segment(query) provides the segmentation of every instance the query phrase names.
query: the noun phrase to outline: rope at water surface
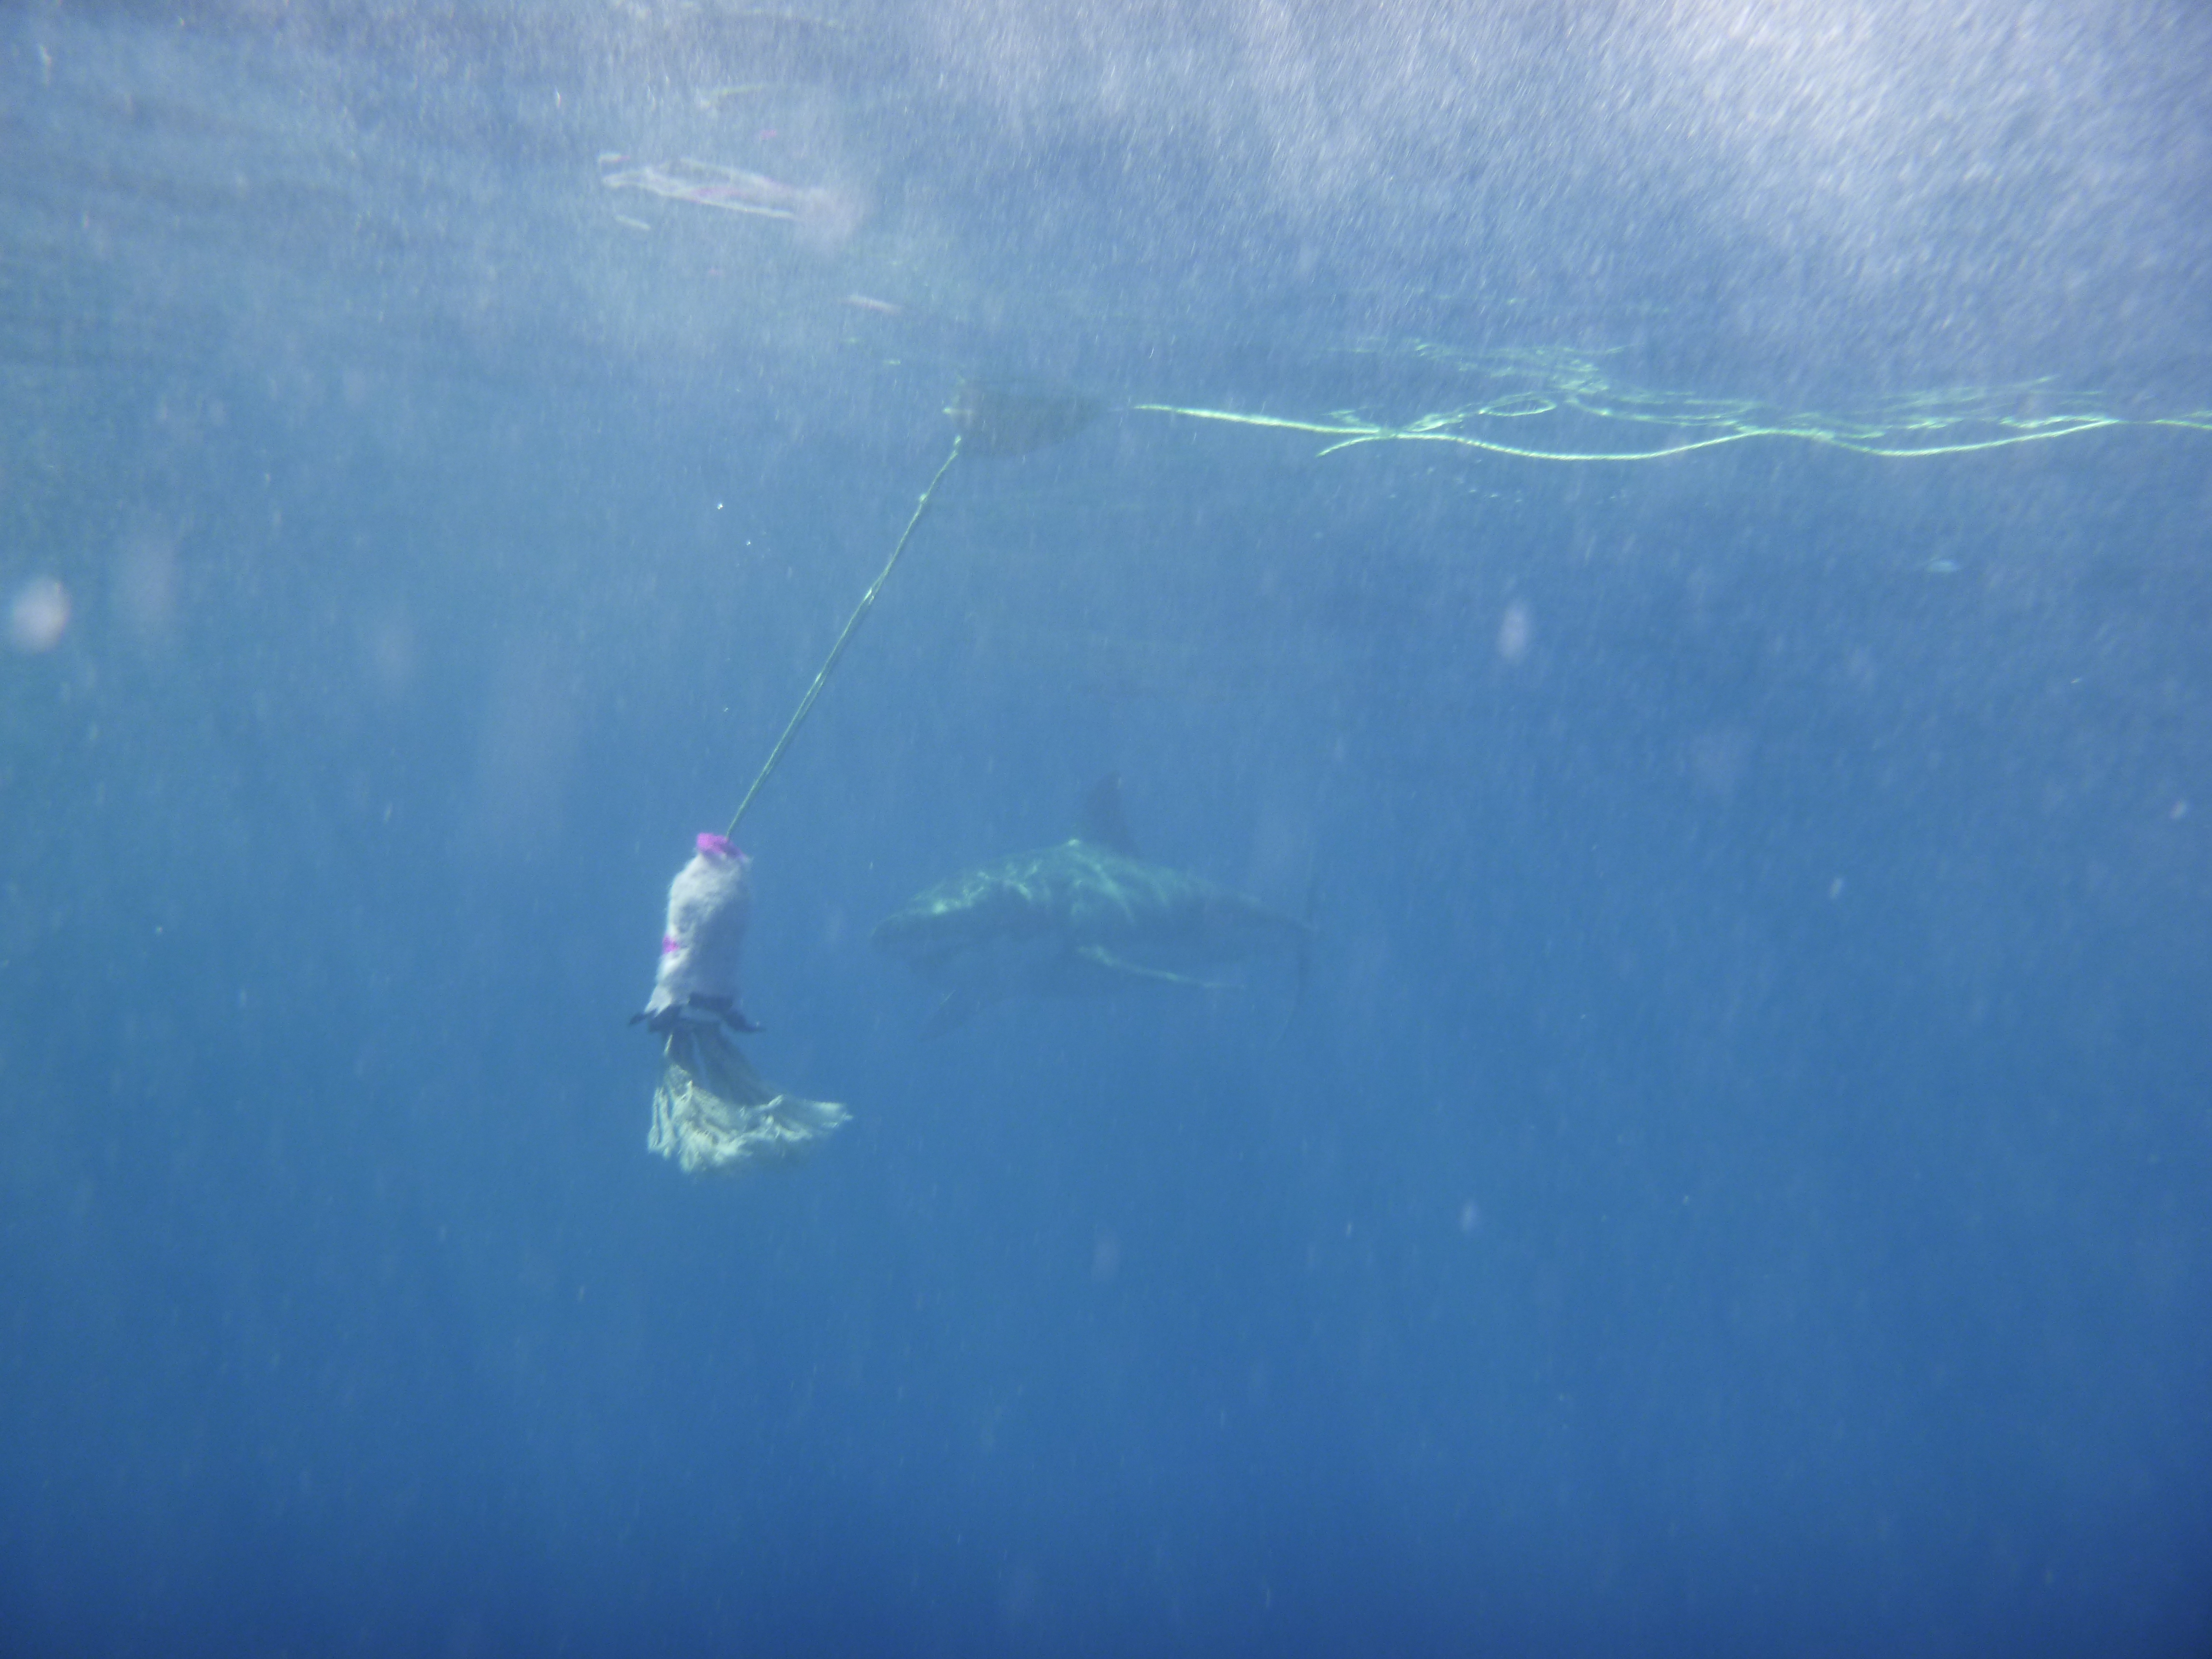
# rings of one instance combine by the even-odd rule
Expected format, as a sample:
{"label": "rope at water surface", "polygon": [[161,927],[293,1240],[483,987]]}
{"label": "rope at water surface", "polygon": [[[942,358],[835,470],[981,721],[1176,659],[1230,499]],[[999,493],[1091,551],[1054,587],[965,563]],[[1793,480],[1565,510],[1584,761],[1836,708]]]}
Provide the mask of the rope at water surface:
{"label": "rope at water surface", "polygon": [[[1405,350],[1429,366],[1483,384],[1491,395],[1462,407],[1395,422],[1345,409],[1316,418],[1151,401],[1125,405],[1130,411],[1328,437],[1320,457],[1364,444],[1398,441],[1441,443],[1516,459],[1568,463],[1653,461],[1759,439],[1793,440],[1883,459],[1976,453],[2123,427],[2161,427],[2212,432],[2212,409],[2137,416],[2116,413],[2102,398],[2060,390],[2049,379],[1999,386],[1941,389],[1895,395],[1855,414],[1788,411],[1749,398],[1717,398],[1651,390],[1610,380],[1595,355],[1539,347],[1468,354],[1440,345],[1418,344]],[[1614,447],[1508,441],[1479,430],[1480,422],[1531,422],[1547,416],[1595,426],[1624,423],[1665,431],[1666,441]]]}

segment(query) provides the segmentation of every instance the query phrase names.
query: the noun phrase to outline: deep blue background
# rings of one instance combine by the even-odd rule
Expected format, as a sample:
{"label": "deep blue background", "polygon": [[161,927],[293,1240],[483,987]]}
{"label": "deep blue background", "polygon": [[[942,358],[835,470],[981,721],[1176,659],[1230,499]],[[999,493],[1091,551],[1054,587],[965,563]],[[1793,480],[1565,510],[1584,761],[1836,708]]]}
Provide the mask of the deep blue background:
{"label": "deep blue background", "polygon": [[[1455,145],[1504,30],[1524,91],[1584,123],[1583,151],[1644,153],[1562,88],[1616,83],[1662,126],[1672,94],[1633,25],[1558,28],[1510,10],[1418,13],[1457,69],[1359,33],[1337,58],[1300,32],[1345,22],[1296,13],[1288,45],[1236,7],[1095,18],[1067,40],[1036,15],[884,15],[870,50],[746,34],[729,52],[785,88],[778,115],[694,131],[688,88],[736,78],[672,25],[466,33],[427,10],[333,8],[289,33],[189,9],[27,13],[10,25],[3,599],[36,574],[68,586],[70,628],[52,651],[0,654],[0,1645],[11,1651],[2188,1652],[2212,1643],[2212,570],[2200,428],[2118,427],[1947,458],[1758,440],[1662,462],[1566,464],[1320,439],[1128,411],[1150,398],[1317,417],[1451,407],[1465,383],[1419,345],[1619,347],[1620,384],[1850,407],[1879,393],[2070,373],[2063,387],[2140,417],[2199,408],[2201,94],[2172,94],[2201,40],[2155,9],[1969,15],[2004,51],[1954,121],[1994,133],[1940,211],[1915,198],[1928,262],[1771,221],[1780,177],[1735,187],[1736,229],[1689,237],[1648,198],[1656,174],[1610,193],[1549,128]],[[852,1125],[808,1164],[731,1185],[690,1182],[643,1152],[654,1055],[622,1021],[649,985],[665,886],[697,830],[719,826],[941,458],[956,374],[1065,375],[1116,406],[1076,439],[1012,459],[965,459],[742,839],[757,860],[750,1046],[769,1075],[846,1103]],[[1150,854],[1316,915],[1313,984],[1009,1007],[935,1043],[916,1032],[930,1003],[866,942],[907,895],[963,866],[1064,834],[1085,787],[1118,769]],[[848,245],[598,183],[593,153],[637,147],[807,174],[834,127],[874,160],[869,216]],[[2054,178],[2129,204],[2111,241],[2086,252],[2048,208]],[[1297,190],[1240,125],[1305,86]],[[1865,133],[1850,164],[1893,179],[1916,152]],[[2128,195],[2139,147],[2158,137],[2166,196]],[[813,122],[820,150],[779,160],[759,135]],[[1362,65],[1397,63],[1395,100],[1369,98]]]}

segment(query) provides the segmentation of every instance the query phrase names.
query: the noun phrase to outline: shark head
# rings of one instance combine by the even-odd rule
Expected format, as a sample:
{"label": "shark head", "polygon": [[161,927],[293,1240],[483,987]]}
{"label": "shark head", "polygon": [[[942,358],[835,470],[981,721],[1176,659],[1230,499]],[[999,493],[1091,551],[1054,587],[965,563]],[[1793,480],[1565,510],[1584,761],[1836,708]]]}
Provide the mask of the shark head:
{"label": "shark head", "polygon": [[881,921],[872,931],[871,940],[877,949],[902,960],[919,960],[957,946],[958,928],[953,920],[924,902],[930,896],[927,893],[904,905]]}
{"label": "shark head", "polygon": [[1056,847],[1004,859],[939,883],[920,893],[879,924],[872,936],[876,947],[916,967],[929,967],[962,952],[1014,945],[1025,948],[1041,938],[1061,932],[1069,912],[1102,888],[1097,878],[1101,861],[1134,858],[1135,848],[1123,817],[1118,774],[1103,777],[1085,797],[1077,836]]}
{"label": "shark head", "polygon": [[928,888],[892,913],[876,927],[871,938],[877,949],[910,963],[921,964],[959,951],[1045,932],[1049,923],[1039,906],[1042,883],[1035,868],[1024,868],[1023,860],[1004,860],[990,867],[966,872]]}

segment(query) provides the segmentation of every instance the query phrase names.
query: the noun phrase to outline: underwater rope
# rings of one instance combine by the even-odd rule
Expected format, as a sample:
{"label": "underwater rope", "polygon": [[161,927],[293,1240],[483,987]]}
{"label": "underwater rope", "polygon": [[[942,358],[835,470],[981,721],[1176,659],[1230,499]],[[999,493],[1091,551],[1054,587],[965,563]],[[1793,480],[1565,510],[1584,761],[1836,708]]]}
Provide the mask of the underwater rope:
{"label": "underwater rope", "polygon": [[966,433],[956,433],[950,452],[921,495],[913,514],[878,574],[863,594],[730,821],[725,837],[732,839],[744,814],[783,757],[798,730],[811,709],[860,623],[876,600],[932,503],[935,492],[961,453]]}
{"label": "underwater rope", "polygon": [[733,838],[744,816],[780,763],[799,728],[814,706],[863,618],[872,606],[929,508],[940,485],[963,453],[988,456],[1013,456],[1060,441],[1082,429],[1101,411],[1098,403],[1052,386],[963,380],[945,411],[957,429],[951,449],[926,488],[881,570],[862,596],[730,821],[725,839]]}

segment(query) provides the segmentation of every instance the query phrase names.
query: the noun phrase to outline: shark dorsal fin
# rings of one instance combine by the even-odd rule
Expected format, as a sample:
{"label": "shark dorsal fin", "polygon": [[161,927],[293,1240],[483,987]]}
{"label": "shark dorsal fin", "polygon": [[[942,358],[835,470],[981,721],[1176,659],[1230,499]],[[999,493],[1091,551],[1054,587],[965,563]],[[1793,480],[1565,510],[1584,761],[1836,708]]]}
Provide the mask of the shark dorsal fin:
{"label": "shark dorsal fin", "polygon": [[1127,825],[1122,809],[1120,774],[1110,772],[1092,787],[1085,799],[1078,833],[1082,839],[1131,857],[1137,856],[1137,848]]}

